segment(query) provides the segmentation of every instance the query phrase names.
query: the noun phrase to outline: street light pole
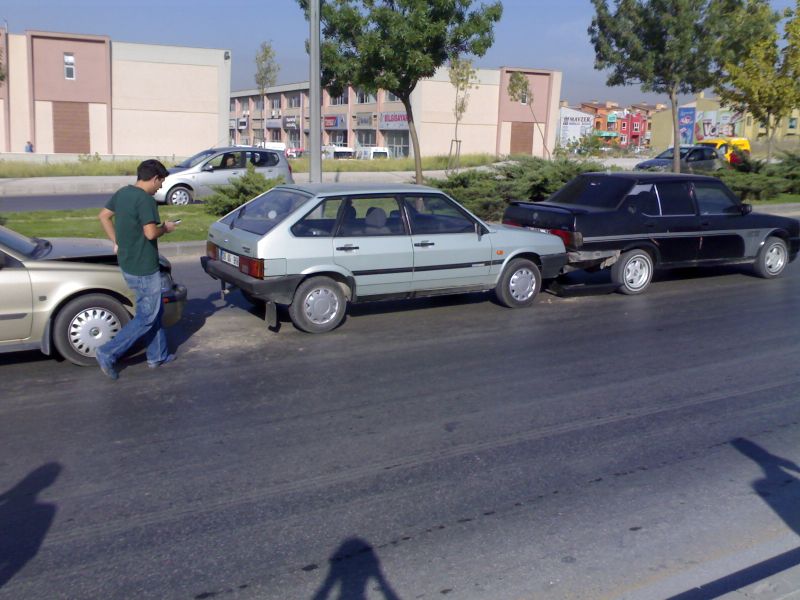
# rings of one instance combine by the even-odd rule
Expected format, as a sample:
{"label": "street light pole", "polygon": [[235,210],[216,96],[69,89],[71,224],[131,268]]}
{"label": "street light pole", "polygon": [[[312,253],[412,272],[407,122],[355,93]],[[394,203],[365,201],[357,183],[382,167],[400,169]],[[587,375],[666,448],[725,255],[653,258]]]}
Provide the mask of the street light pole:
{"label": "street light pole", "polygon": [[310,16],[309,20],[310,24],[309,51],[310,58],[309,91],[310,115],[309,134],[309,182],[319,184],[322,180],[321,134],[321,89],[320,78],[321,74],[320,61],[320,6],[321,0],[309,0]]}

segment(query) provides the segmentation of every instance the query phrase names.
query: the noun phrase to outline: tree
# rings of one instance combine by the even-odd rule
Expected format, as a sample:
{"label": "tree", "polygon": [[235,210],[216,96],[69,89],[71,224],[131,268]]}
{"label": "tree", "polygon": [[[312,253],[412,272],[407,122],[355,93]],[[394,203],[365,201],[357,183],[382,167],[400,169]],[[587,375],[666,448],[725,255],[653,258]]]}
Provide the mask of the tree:
{"label": "tree", "polygon": [[748,112],[766,128],[767,146],[767,163],[771,160],[773,139],[781,119],[790,116],[793,109],[800,106],[800,0],[798,0],[794,11],[788,10],[785,14],[784,36],[785,46],[779,49],[777,28],[773,28],[770,35],[754,42],[748,55],[739,63],[725,65],[726,76],[715,89],[723,102],[743,112]]}
{"label": "tree", "polygon": [[[502,7],[499,1],[473,9],[474,0],[326,0],[321,7],[321,83],[335,95],[341,94],[350,85],[374,94],[379,89],[388,90],[399,98],[405,109],[414,153],[417,183],[422,183],[421,156],[411,103],[411,95],[420,79],[429,77],[452,56],[473,55],[482,57],[493,43],[493,27],[502,15]],[[297,0],[308,18],[308,0]]]}
{"label": "tree", "polygon": [[262,97],[264,96],[267,88],[275,85],[277,77],[279,71],[279,67],[276,62],[274,50],[269,42],[262,42],[255,57],[256,72],[255,75],[255,82],[259,89]]}
{"label": "tree", "polygon": [[510,99],[525,104],[529,107],[533,120],[539,131],[542,138],[543,148],[548,159],[552,156],[549,151],[541,124],[536,117],[533,106],[534,98],[530,87],[528,78],[522,72],[516,71],[511,73],[507,90]]}
{"label": "tree", "polygon": [[[723,76],[723,65],[737,64],[747,53],[754,40],[762,39],[774,25],[761,8],[767,0],[615,0],[615,12],[609,9],[608,0],[592,0],[596,12],[588,31],[596,54],[595,69],[612,69],[606,82],[610,86],[640,84],[642,91],[668,94],[672,108],[674,145],[679,146],[678,95],[697,93],[711,87]],[[679,152],[674,152],[673,171],[680,171]]]}
{"label": "tree", "polygon": [[[458,136],[458,126],[461,119],[468,106],[469,94],[469,88],[476,87],[475,82],[476,71],[470,60],[460,58],[456,56],[451,58],[449,69],[449,77],[451,83],[455,89],[455,99],[453,113],[455,120],[454,138],[451,143],[450,156],[448,162],[448,169],[452,166],[457,170],[459,166],[460,156],[460,146],[461,142]],[[455,157],[453,147],[455,144]]]}
{"label": "tree", "polygon": [[3,54],[1,48],[0,50],[0,82],[3,82],[5,79],[5,72],[3,68]]}

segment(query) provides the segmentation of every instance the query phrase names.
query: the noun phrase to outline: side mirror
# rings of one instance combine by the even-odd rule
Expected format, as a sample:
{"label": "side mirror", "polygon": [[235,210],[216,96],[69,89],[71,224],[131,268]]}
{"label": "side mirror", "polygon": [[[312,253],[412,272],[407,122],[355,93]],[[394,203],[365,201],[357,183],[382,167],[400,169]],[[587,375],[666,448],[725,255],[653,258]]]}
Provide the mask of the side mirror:
{"label": "side mirror", "polygon": [[751,213],[752,211],[752,205],[748,203],[742,203],[740,206],[740,210],[742,215],[746,215]]}
{"label": "side mirror", "polygon": [[482,237],[486,232],[486,231],[481,223],[477,222],[474,223],[475,231],[479,241]]}
{"label": "side mirror", "polygon": [[207,164],[202,167],[202,171],[207,172],[212,172],[214,171],[214,167],[212,165],[208,164]]}

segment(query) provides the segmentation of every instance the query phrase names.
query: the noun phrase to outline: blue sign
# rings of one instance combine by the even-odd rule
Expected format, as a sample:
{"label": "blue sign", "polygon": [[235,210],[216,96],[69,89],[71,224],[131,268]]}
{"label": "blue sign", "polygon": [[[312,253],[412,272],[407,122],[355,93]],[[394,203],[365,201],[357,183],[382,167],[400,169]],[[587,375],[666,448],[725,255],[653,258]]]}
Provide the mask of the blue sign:
{"label": "blue sign", "polygon": [[682,108],[678,107],[678,119],[680,139],[680,144],[685,145],[689,145],[693,144],[694,136],[694,129],[696,110],[694,107],[688,108]]}

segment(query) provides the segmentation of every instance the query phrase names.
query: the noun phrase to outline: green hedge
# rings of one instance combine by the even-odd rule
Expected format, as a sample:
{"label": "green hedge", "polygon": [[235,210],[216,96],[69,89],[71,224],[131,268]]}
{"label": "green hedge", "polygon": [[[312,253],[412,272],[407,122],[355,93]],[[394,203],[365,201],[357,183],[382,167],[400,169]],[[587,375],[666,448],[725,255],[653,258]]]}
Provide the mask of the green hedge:
{"label": "green hedge", "polygon": [[800,194],[800,152],[782,152],[779,156],[779,162],[769,163],[749,158],[745,158],[732,169],[726,169],[715,174],[744,201],[761,200],[770,200],[782,194]]}

